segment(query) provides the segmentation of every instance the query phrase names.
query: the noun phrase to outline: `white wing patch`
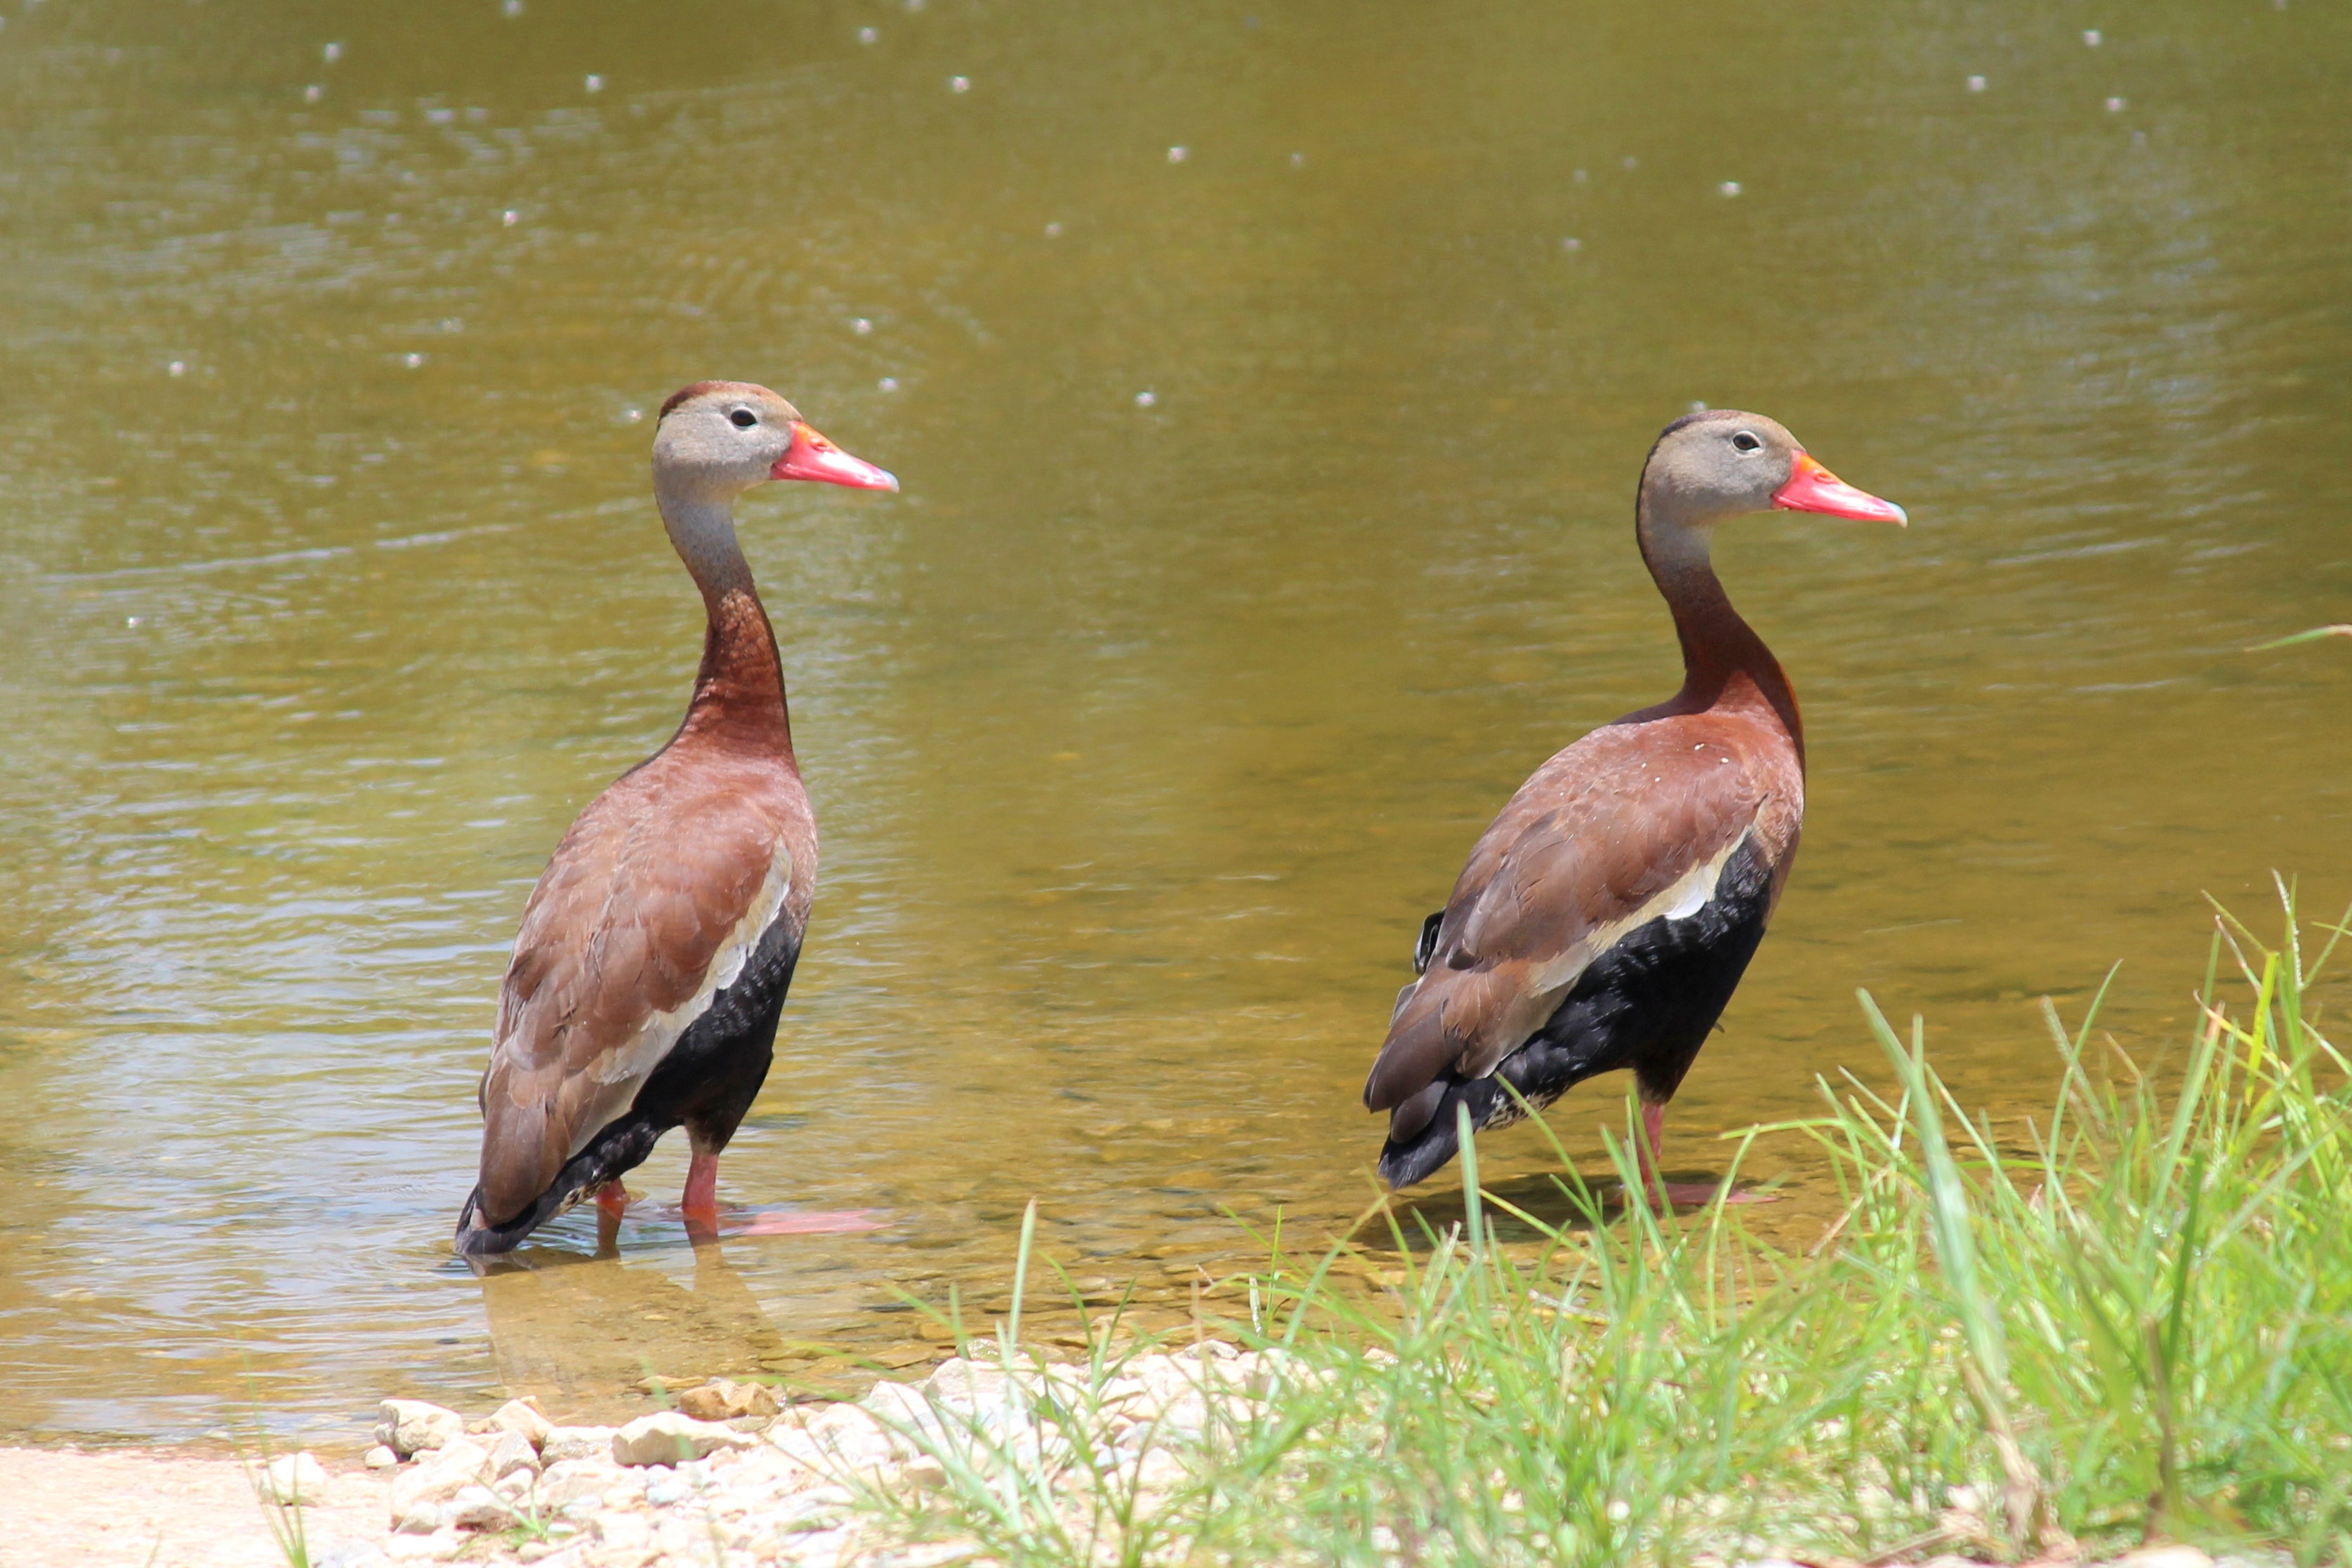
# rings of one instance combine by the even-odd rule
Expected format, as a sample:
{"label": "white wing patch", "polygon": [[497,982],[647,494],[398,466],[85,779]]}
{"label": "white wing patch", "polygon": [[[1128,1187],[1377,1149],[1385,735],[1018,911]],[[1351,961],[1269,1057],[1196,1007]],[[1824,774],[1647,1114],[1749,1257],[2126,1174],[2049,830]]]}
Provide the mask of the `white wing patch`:
{"label": "white wing patch", "polygon": [[1664,890],[1619,919],[1593,928],[1580,942],[1538,973],[1534,989],[1549,997],[1572,985],[1587,967],[1632,932],[1658,919],[1685,919],[1696,914],[1712,900],[1725,866],[1753,834],[1752,825],[1710,859],[1692,867]]}
{"label": "white wing patch", "polygon": [[1727,862],[1753,836],[1752,825],[1710,859],[1691,868],[1666,888],[1622,918],[1596,927],[1549,964],[1529,974],[1527,988],[1491,1030],[1482,1031],[1484,1042],[1465,1054],[1462,1069],[1471,1076],[1486,1077],[1551,1016],[1562,998],[1593,962],[1634,930],[1659,919],[1685,919],[1698,913],[1711,901]]}
{"label": "white wing patch", "polygon": [[749,908],[719,946],[698,990],[676,1009],[649,1015],[628,1041],[609,1053],[593,1071],[599,1088],[589,1114],[583,1118],[566,1156],[575,1155],[633,1103],[640,1088],[690,1026],[709,1009],[717,993],[736,982],[761,940],[784,908],[793,869],[790,853],[780,839],[769,869]]}
{"label": "white wing patch", "polygon": [[1689,883],[1685,896],[1673,907],[1664,910],[1659,917],[1670,920],[1685,919],[1695,915],[1711,901],[1715,889],[1715,882],[1699,882],[1686,877],[1684,881]]}

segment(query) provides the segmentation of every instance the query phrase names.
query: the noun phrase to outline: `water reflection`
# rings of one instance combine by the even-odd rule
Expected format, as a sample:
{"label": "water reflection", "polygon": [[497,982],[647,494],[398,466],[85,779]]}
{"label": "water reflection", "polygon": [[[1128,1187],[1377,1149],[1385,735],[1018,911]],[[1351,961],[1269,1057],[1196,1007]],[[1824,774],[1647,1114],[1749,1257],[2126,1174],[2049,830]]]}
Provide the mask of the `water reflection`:
{"label": "water reflection", "polygon": [[607,1221],[593,1258],[530,1247],[481,1271],[481,1298],[498,1382],[511,1396],[537,1395],[549,1410],[580,1416],[611,1407],[623,1389],[686,1385],[708,1376],[775,1375],[805,1364],[768,1316],[744,1278],[727,1260],[725,1242],[705,1232],[684,1249],[691,1261],[683,1279],[675,1277],[676,1249],[623,1259],[615,1225]]}

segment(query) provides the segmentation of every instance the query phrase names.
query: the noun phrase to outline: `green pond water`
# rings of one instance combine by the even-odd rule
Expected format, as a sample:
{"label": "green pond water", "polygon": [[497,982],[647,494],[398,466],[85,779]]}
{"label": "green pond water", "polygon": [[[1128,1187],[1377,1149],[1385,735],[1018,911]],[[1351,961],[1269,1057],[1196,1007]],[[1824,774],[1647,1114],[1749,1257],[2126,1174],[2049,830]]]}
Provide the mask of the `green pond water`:
{"label": "green pond water", "polygon": [[[570,1413],[625,1407],[646,1372],[808,1375],[931,1354],[907,1300],[1001,1305],[1024,1203],[1039,1200],[1041,1247],[1097,1295],[1132,1280],[1159,1324],[1251,1247],[1233,1215],[1320,1246],[1367,1205],[1381,1127],[1356,1098],[1416,934],[1491,812],[1550,750],[1676,684],[1672,632],[1631,546],[1632,484],[1656,428],[1700,401],[1771,413],[1843,476],[1910,508],[1909,532],[1785,517],[1738,525],[1717,559],[1805,700],[1812,760],[1806,844],[1773,932],[1672,1113],[1670,1167],[1720,1172],[1727,1131],[1810,1110],[1817,1074],[1880,1068],[1852,993],[1928,1016],[1937,1059],[1965,1097],[2007,1118],[2045,1103],[2054,1076],[2038,998],[2074,1012],[2119,958],[2112,1027],[2136,1044],[2184,1035],[2218,898],[2263,924],[2274,868],[2325,913],[2352,897],[2352,644],[2248,653],[2258,640],[2352,615],[2352,10],[2303,0],[1806,5],[697,3],[11,0],[0,9],[0,1435],[183,1440],[256,1416],[332,1442],[388,1392],[478,1405],[512,1387]],[[514,1271],[480,1280],[448,1259],[499,976],[524,894],[571,815],[675,727],[698,649],[699,607],[650,509],[645,454],[661,397],[708,375],[769,382],[841,444],[900,474],[900,497],[777,486],[747,503],[742,531],[777,624],[826,853],[814,927],[767,1087],[721,1171],[731,1203],[879,1212],[875,1233],[688,1244],[657,1214],[628,1222],[611,1258],[575,1213]],[[1777,1138],[1750,1165],[1789,1186],[1769,1223],[1807,1236],[1835,1201],[1801,1140]],[[1586,1169],[1625,1115],[1622,1081],[1601,1081],[1549,1118]],[[1523,1191],[1553,1155],[1527,1128],[1488,1144],[1493,1179]],[[685,1154],[666,1145],[642,1185],[673,1199]]]}

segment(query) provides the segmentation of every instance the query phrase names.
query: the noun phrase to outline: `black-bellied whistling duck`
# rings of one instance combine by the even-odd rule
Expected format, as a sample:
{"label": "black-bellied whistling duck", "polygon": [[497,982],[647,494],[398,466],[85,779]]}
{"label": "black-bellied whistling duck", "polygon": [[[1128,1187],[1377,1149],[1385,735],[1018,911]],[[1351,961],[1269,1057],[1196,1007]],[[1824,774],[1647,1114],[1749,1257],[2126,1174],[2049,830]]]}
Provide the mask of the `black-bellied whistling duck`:
{"label": "black-bellied whistling duck", "polygon": [[653,487],[667,535],[701,591],[709,616],[704,652],[687,716],[669,743],[602,792],[572,824],[529,899],[502,988],[490,1061],[479,1088],[484,1127],[478,1182],[457,1220],[456,1249],[467,1256],[509,1251],[542,1223],[593,1193],[611,1218],[628,1201],[620,1181],[671,1127],[686,1126],[693,1151],[681,1207],[689,1224],[716,1229],[716,1164],[762,1083],[812,904],[818,834],[794,757],[777,645],[734,531],[733,501],[768,479],[808,480],[896,491],[893,476],[835,448],[776,393],[758,385],[712,382],[685,387],[663,404],[654,441]]}
{"label": "black-bellied whistling duck", "polygon": [[1709,562],[1711,528],[1736,516],[1777,508],[1904,524],[1903,509],[1838,481],[1774,421],[1738,411],[1706,411],[1674,421],[1653,445],[1637,491],[1636,542],[1675,622],[1686,674],[1677,695],[1593,731],[1549,759],[1522,786],[1475,845],[1445,907],[1424,922],[1413,960],[1419,978],[1402,992],[1364,1093],[1368,1109],[1391,1114],[1379,1171],[1396,1188],[1422,1181],[1457,1153],[1457,1106],[1475,1129],[1507,1125],[1597,1072],[1633,1069],[1643,1107],[1642,1178],[1669,1202],[1704,1201],[1715,1189],[1665,1186],[1656,1175],[1664,1112],[1754,954],[1791,866],[1803,810],[1803,741],[1797,704],[1778,662],[1732,606]]}

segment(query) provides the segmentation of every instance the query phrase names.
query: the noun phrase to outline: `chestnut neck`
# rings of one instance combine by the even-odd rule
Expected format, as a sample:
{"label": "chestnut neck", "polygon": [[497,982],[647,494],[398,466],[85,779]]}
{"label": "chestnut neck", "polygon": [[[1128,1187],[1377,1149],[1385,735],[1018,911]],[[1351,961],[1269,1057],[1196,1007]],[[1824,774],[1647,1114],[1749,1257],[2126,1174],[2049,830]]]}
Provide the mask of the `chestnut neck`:
{"label": "chestnut neck", "polygon": [[1709,527],[1720,519],[1683,516],[1671,497],[1655,496],[1645,485],[1637,504],[1637,540],[1644,561],[1673,617],[1684,657],[1685,682],[1675,697],[1649,712],[1655,715],[1748,709],[1786,731],[1802,763],[1803,734],[1797,701],[1783,671],[1764,642],[1735,610],[1711,563]]}
{"label": "chestnut neck", "polygon": [[706,643],[687,716],[674,744],[700,738],[780,755],[789,765],[793,758],[787,704],[773,632],[736,536],[730,496],[678,493],[656,476],[656,499],[669,538],[702,594],[707,614]]}

